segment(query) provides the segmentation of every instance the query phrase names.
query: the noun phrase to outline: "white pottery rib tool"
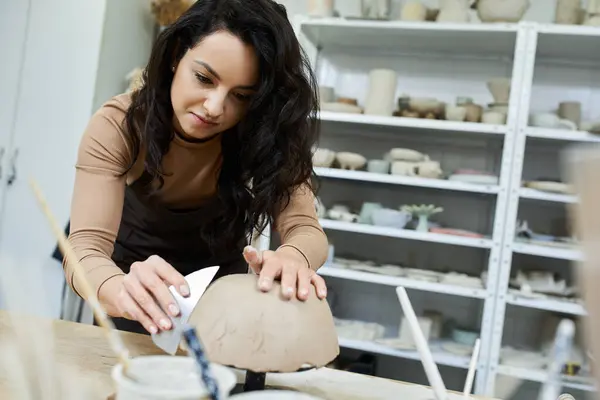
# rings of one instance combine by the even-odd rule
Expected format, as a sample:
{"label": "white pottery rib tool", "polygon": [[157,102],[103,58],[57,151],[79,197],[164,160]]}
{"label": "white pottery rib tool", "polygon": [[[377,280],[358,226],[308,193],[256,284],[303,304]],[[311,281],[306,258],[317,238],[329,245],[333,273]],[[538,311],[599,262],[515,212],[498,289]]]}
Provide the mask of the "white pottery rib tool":
{"label": "white pottery rib tool", "polygon": [[447,397],[447,391],[436,364],[433,359],[430,349],[424,336],[421,330],[413,308],[404,287],[397,287],[396,291],[402,307],[405,316],[410,328],[414,342],[420,355],[421,361],[430,385],[432,387],[436,400],[445,400]]}
{"label": "white pottery rib tool", "polygon": [[171,317],[172,327],[170,330],[161,331],[151,335],[154,343],[164,351],[172,355],[175,354],[183,337],[184,330],[188,320],[193,310],[210,283],[220,268],[219,266],[212,266],[193,272],[185,277],[190,289],[190,296],[186,297],[181,296],[172,285],[169,289],[177,303],[180,310],[179,316],[175,317]]}

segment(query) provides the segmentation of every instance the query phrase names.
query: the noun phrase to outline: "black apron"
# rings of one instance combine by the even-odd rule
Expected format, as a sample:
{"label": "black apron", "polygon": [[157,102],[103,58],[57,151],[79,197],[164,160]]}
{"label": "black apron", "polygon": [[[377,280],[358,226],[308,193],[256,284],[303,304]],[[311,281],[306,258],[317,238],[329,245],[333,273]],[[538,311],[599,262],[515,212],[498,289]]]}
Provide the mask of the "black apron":
{"label": "black apron", "polygon": [[[158,255],[170,264],[184,276],[201,269],[216,265],[221,266],[213,281],[225,275],[240,273],[248,273],[248,266],[243,257],[243,249],[247,242],[242,231],[237,235],[239,238],[230,248],[211,251],[200,235],[200,228],[220,205],[216,196],[200,207],[192,210],[172,210],[149,198],[143,189],[152,178],[146,171],[140,178],[126,188],[121,222],[116,240],[112,257],[117,266],[127,273],[134,262],[143,261],[152,255]],[[113,318],[116,328],[120,330],[146,334],[148,333],[140,323],[123,318]]]}

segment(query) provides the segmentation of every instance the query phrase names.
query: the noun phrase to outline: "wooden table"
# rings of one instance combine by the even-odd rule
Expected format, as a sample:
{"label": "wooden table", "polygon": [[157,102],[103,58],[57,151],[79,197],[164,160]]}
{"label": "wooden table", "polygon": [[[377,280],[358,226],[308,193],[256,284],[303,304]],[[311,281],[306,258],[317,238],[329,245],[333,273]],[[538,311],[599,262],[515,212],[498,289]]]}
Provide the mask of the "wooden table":
{"label": "wooden table", "polygon": [[[17,366],[7,361],[5,349],[14,347],[11,336],[11,321],[28,322],[39,332],[47,332],[47,335],[54,335],[54,348],[50,354],[54,357],[42,371],[61,371],[73,381],[78,381],[94,393],[89,399],[105,400],[114,390],[110,375],[111,369],[116,362],[116,358],[110,349],[104,332],[100,327],[57,320],[52,321],[18,315],[0,311],[0,351],[3,355],[0,361],[0,399],[17,398],[11,390],[14,386],[15,378],[11,374],[18,370]],[[267,380],[268,385],[291,388],[315,395],[327,400],[356,400],[369,399],[378,400],[389,399],[434,400],[433,393],[428,387],[325,368],[317,370],[291,374],[269,374]],[[161,354],[165,354],[153,344],[149,336],[122,332],[123,339],[130,350],[132,356]],[[460,394],[450,393],[448,400],[464,399]],[[244,373],[236,370],[238,381],[243,383]]]}

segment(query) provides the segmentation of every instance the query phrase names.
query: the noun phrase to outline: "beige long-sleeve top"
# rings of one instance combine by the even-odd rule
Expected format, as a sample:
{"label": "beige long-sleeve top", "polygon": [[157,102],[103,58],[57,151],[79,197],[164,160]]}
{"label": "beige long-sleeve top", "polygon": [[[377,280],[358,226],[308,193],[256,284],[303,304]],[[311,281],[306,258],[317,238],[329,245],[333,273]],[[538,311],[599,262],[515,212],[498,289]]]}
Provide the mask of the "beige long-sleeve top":
{"label": "beige long-sleeve top", "polygon": [[[124,273],[111,259],[122,215],[125,188],[139,177],[143,171],[143,151],[131,169],[134,153],[129,133],[124,123],[125,113],[131,102],[130,94],[122,94],[105,103],[92,117],[81,140],[77,158],[75,183],[71,209],[71,220],[69,239],[93,289],[98,292],[104,282]],[[163,159],[163,167],[166,174],[160,194],[160,202],[171,208],[193,208],[216,194],[218,177],[222,161],[221,143],[219,139],[201,143],[189,142],[176,135],[168,152]],[[274,230],[280,234],[282,243],[290,245],[301,253],[313,269],[319,268],[326,261],[328,241],[319,223],[314,206],[314,197],[310,190],[299,188],[292,195],[290,203],[281,213],[275,222]],[[68,284],[78,293],[78,280],[70,263],[65,262],[65,273]]]}

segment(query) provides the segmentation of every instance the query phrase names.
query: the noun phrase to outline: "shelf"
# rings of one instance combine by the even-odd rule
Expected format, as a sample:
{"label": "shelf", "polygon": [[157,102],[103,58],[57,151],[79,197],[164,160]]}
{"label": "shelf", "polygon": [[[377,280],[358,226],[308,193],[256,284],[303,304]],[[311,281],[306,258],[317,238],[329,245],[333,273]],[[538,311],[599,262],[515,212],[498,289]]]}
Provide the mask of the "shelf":
{"label": "shelf", "polygon": [[577,197],[573,195],[560,194],[556,193],[551,193],[529,188],[520,188],[520,196],[522,199],[537,200],[551,202],[556,202],[560,203],[573,204],[578,202]]}
{"label": "shelf", "polygon": [[[399,350],[373,342],[347,339],[339,337],[339,346],[346,348],[394,357],[402,358],[420,361],[421,359],[419,353],[415,350]],[[467,369],[469,366],[470,358],[457,355],[443,351],[439,347],[437,343],[429,343],[434,361],[439,365],[443,365]]]}
{"label": "shelf", "polygon": [[479,134],[504,135],[507,131],[506,125],[498,125],[468,122],[462,122],[439,120],[435,120],[420,118],[392,117],[326,111],[320,111],[318,117],[322,122],[359,124],[377,126],[393,127],[415,129],[448,131]]}
{"label": "shelf", "polygon": [[491,55],[513,57],[516,40],[517,24],[471,24],[395,21],[379,21],[344,18],[308,18],[301,22],[301,30],[314,45],[326,49],[344,47],[352,47],[388,49],[397,52],[425,52],[441,54],[466,54]]}
{"label": "shelf", "polygon": [[389,184],[396,185],[411,186],[456,191],[490,194],[497,194],[500,187],[491,185],[481,185],[438,179],[433,179],[385,174],[373,173],[361,171],[353,171],[329,168],[318,168],[314,169],[318,176],[326,178],[340,179]]}
{"label": "shelf", "polygon": [[323,276],[384,285],[396,287],[401,286],[411,289],[458,296],[472,298],[484,299],[487,295],[486,289],[480,288],[476,288],[422,281],[401,277],[396,277],[371,273],[368,272],[358,271],[326,265],[319,269],[318,273]]}
{"label": "shelf", "polygon": [[[497,370],[499,374],[541,383],[545,381],[547,377],[547,372],[543,370],[539,370],[528,368],[514,367],[506,365],[499,365]],[[596,391],[592,378],[563,376],[561,383],[563,387],[579,390],[588,391]]]}
{"label": "shelf", "polygon": [[484,248],[488,249],[492,247],[492,240],[488,239],[483,239],[464,237],[453,235],[424,232],[418,232],[414,230],[400,229],[384,227],[362,224],[336,221],[325,219],[320,220],[321,225],[324,229],[328,229],[340,231],[398,238],[421,241],[447,244],[467,247]]}
{"label": "shelf", "polygon": [[575,62],[579,61],[596,62],[600,61],[600,31],[598,27],[590,26],[582,26],[551,24],[538,24],[539,33],[537,45],[537,55],[542,57],[569,60]]}
{"label": "shelf", "polygon": [[507,303],[513,305],[522,307],[538,309],[573,315],[583,316],[587,314],[584,308],[581,304],[565,300],[550,298],[528,298],[517,295],[513,293],[507,293]]}
{"label": "shelf", "polygon": [[575,249],[561,248],[515,242],[512,246],[512,251],[521,254],[538,256],[542,257],[575,261],[579,261],[583,258],[581,252]]}
{"label": "shelf", "polygon": [[[557,140],[573,142],[596,142],[600,143],[600,135],[592,134],[588,132],[558,129],[538,128],[530,128],[526,128],[526,135],[533,138],[553,140]],[[599,42],[600,38],[598,38]]]}

